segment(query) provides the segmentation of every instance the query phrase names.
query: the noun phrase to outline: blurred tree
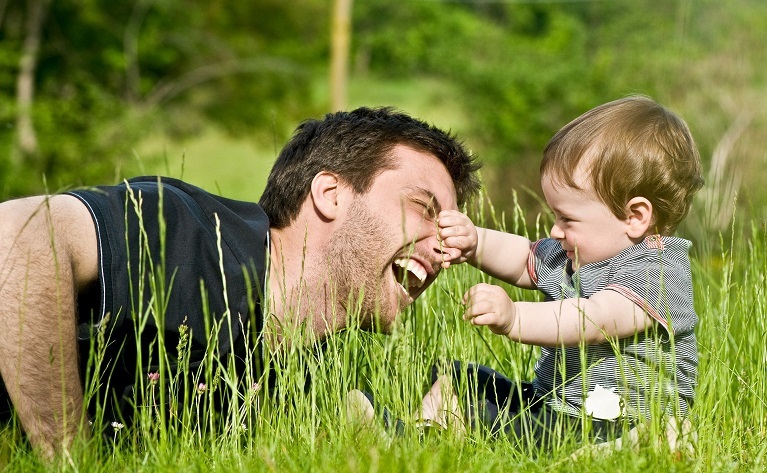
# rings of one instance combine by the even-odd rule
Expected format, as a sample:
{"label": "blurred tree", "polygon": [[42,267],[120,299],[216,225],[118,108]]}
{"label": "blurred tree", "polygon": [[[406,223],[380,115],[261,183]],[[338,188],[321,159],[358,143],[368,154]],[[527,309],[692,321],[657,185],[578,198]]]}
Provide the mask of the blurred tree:
{"label": "blurred tree", "polygon": [[[492,188],[513,186],[518,188],[537,182],[537,165],[543,146],[556,129],[576,114],[598,100],[595,87],[584,82],[592,76],[587,53],[588,28],[578,16],[557,6],[530,4],[513,4],[410,2],[398,4],[378,0],[367,2],[356,11],[355,31],[358,67],[379,74],[420,74],[446,77],[463,91],[456,98],[469,116],[470,129],[466,130],[473,147],[490,166],[484,180]],[[389,18],[387,22],[375,21],[379,18]]]}
{"label": "blurred tree", "polygon": [[[355,3],[352,12],[352,77],[369,74],[402,82],[427,77],[448,83],[458,91],[454,100],[467,116],[461,134],[488,165],[484,177],[495,200],[510,206],[509,188],[537,187],[540,153],[554,131],[594,105],[631,93],[646,93],[683,114],[689,121],[705,156],[728,156],[719,175],[731,175],[730,166],[763,164],[763,147],[756,130],[765,125],[764,102],[767,29],[767,3],[760,0],[692,0],[601,2],[561,2],[409,1],[367,0]],[[213,122],[233,134],[244,135],[266,130],[280,143],[297,121],[328,110],[323,93],[314,93],[328,76],[331,1],[311,0],[239,2],[235,0],[37,0],[20,2],[0,2],[0,197],[40,191],[44,173],[50,188],[92,183],[113,177],[143,131],[159,128],[175,136],[194,134]],[[37,146],[22,146],[25,114],[34,128]],[[37,53],[26,43],[37,22],[41,26]],[[21,77],[30,84],[34,95],[16,92]],[[33,6],[48,3],[47,14],[36,21]],[[743,183],[756,179],[753,173],[744,173]],[[767,194],[754,199],[767,202]]]}
{"label": "blurred tree", "polygon": [[334,0],[333,19],[331,23],[331,53],[329,82],[330,86],[330,107],[331,111],[346,109],[347,99],[348,67],[349,63],[349,50],[351,23],[352,0]]}
{"label": "blurred tree", "polygon": [[[325,64],[327,56],[327,25],[324,2],[317,0],[239,2],[232,0],[191,1],[171,0],[56,0],[29,0],[26,9],[23,1],[6,3],[0,23],[0,102],[0,115],[0,197],[43,191],[42,175],[46,176],[51,191],[67,185],[84,185],[114,178],[120,162],[130,158],[130,150],[142,131],[161,126],[173,133],[191,133],[211,119],[233,133],[249,133],[261,127],[279,132],[305,116],[314,73]],[[40,13],[48,3],[47,16]]]}
{"label": "blurred tree", "polygon": [[23,45],[19,65],[19,71],[16,83],[17,106],[16,127],[19,152],[23,155],[32,155],[37,152],[38,146],[35,130],[31,115],[31,110],[34,99],[35,83],[34,73],[37,63],[40,44],[41,28],[46,12],[48,1],[44,0],[28,0],[27,5],[27,17],[25,25]]}
{"label": "blurred tree", "polygon": [[[461,92],[455,97],[469,116],[470,129],[464,132],[488,166],[484,176],[491,195],[506,208],[512,203],[509,188],[538,190],[538,165],[543,148],[555,131],[589,108],[631,93],[648,94],[681,113],[691,124],[707,161],[732,125],[741,123],[736,114],[741,109],[764,109],[765,48],[761,46],[767,38],[767,4],[757,0],[735,0],[726,4],[710,0],[695,0],[603,2],[396,2],[368,0],[355,9],[355,71],[398,77],[424,75],[442,77],[459,86]],[[525,208],[534,209],[535,199],[523,197]],[[743,142],[749,134],[743,129]]]}

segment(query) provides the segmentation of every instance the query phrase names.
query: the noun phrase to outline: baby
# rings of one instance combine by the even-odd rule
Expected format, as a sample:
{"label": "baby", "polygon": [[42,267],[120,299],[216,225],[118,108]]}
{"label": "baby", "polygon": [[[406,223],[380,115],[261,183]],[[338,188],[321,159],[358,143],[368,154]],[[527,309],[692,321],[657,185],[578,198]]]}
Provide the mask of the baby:
{"label": "baby", "polygon": [[444,246],[446,265],[465,262],[500,280],[522,288],[538,289],[545,295],[543,302],[513,302],[502,287],[489,284],[476,284],[463,295],[466,320],[512,340],[542,347],[533,382],[514,382],[488,367],[456,363],[456,375],[466,375],[477,402],[466,412],[473,424],[481,422],[492,430],[534,439],[538,444],[551,442],[556,424],[565,423],[581,437],[584,414],[591,422],[590,432],[598,437],[620,436],[621,426],[659,414],[684,418],[693,402],[697,371],[696,324],[689,257],[690,241],[671,236],[688,212],[694,195],[702,185],[700,156],[686,123],[679,117],[647,97],[632,96],[601,105],[578,117],[556,133],[545,149],[540,169],[542,190],[555,219],[549,238],[533,242],[522,236],[476,227],[466,215],[451,210],[439,213],[440,236]]}

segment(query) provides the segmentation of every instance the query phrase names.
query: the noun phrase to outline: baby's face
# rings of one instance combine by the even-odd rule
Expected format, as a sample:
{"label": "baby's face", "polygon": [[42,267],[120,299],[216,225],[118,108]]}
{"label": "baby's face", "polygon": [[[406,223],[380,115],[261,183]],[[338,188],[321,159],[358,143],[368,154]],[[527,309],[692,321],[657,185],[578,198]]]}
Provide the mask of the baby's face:
{"label": "baby's face", "polygon": [[633,245],[634,241],[629,236],[629,220],[628,215],[623,220],[615,216],[607,205],[598,198],[582,171],[576,171],[574,179],[580,188],[571,187],[544,175],[541,182],[546,201],[554,214],[555,222],[550,233],[552,238],[558,240],[572,262],[574,269],[586,264],[602,261],[613,257],[625,249]]}

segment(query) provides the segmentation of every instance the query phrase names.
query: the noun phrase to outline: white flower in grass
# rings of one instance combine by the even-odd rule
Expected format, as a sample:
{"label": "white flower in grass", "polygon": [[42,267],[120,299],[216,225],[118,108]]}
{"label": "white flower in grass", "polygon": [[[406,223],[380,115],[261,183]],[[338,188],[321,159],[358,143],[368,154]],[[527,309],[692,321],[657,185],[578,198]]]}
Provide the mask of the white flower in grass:
{"label": "white flower in grass", "polygon": [[587,414],[596,419],[607,420],[614,420],[621,416],[622,412],[622,398],[615,392],[615,388],[607,389],[597,384],[593,390],[587,394],[584,404],[584,408]]}
{"label": "white flower in grass", "polygon": [[124,426],[124,424],[117,422],[112,422],[111,425],[115,432],[117,432],[123,428]]}

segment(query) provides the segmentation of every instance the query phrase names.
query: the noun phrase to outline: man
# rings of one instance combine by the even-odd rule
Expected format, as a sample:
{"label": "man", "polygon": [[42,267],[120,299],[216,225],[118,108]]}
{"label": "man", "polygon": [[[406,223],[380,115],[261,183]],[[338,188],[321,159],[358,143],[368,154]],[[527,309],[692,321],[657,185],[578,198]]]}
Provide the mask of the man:
{"label": "man", "polygon": [[345,327],[348,310],[361,306],[360,322],[364,327],[388,329],[399,312],[421,294],[436,277],[443,263],[435,218],[441,209],[455,209],[478,191],[477,163],[451,135],[393,110],[362,108],[303,123],[277,158],[259,205],[223,199],[174,179],[140,178],[119,185],[9,201],[0,205],[0,371],[9,397],[32,444],[49,457],[70,444],[79,431],[83,414],[83,378],[102,374],[85,372],[86,357],[77,353],[98,333],[110,334],[108,356],[121,359],[112,365],[111,384],[129,389],[137,372],[147,373],[159,364],[147,349],[159,334],[168,346],[187,335],[191,340],[191,361],[198,364],[209,345],[208,329],[211,319],[221,328],[213,341],[218,357],[231,354],[241,363],[252,331],[264,332],[274,349],[287,329],[304,326],[317,338]]}

